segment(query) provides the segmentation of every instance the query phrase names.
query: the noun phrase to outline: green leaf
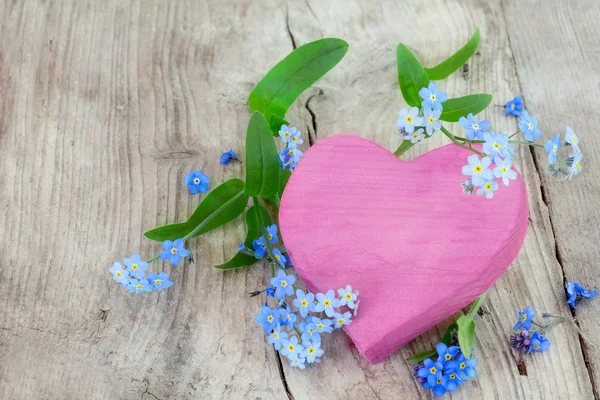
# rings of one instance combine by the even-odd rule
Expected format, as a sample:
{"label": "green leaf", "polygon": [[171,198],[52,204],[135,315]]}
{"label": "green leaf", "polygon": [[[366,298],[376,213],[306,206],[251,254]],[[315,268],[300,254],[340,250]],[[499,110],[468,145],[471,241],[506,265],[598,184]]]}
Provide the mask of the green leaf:
{"label": "green leaf", "polygon": [[244,192],[244,182],[239,179],[232,179],[225,182],[211,191],[207,196],[198,206],[187,222],[167,225],[145,232],[145,236],[154,241],[174,240],[178,238],[190,238],[195,237],[221,226],[241,215],[248,203],[248,197]]}
{"label": "green leaf", "polygon": [[[246,217],[247,234],[244,243],[246,247],[252,249],[252,241],[258,238],[262,235],[262,230],[261,221],[265,221],[267,225],[271,225],[271,219],[267,210],[263,207],[259,205],[253,205],[246,213],[245,219]],[[225,263],[220,265],[216,265],[215,267],[221,269],[232,269],[251,265],[260,260],[255,257],[241,252],[238,252],[234,257]],[[262,215],[262,220],[258,213],[259,211]]]}
{"label": "green leaf", "polygon": [[465,117],[470,113],[475,115],[484,110],[492,101],[492,96],[489,94],[474,94],[457,98],[449,99],[443,103],[443,111],[440,117],[440,120],[451,122],[455,122],[459,121],[460,117]]}
{"label": "green leaf", "polygon": [[458,327],[457,323],[452,323],[447,329],[442,339],[442,343],[447,344],[445,345],[450,346],[452,330],[453,331],[458,329]]}
{"label": "green leaf", "polygon": [[411,106],[416,107],[420,107],[422,100],[418,93],[420,89],[429,85],[429,79],[423,67],[411,51],[403,44],[399,43],[397,47],[398,80],[402,94],[406,102]]}
{"label": "green leaf", "polygon": [[412,147],[416,144],[414,143],[413,143],[409,140],[404,140],[398,148],[394,153],[395,155],[399,157],[402,155]]}
{"label": "green leaf", "polygon": [[290,124],[288,121],[275,115],[271,115],[269,122],[269,123],[273,136],[278,136],[282,125],[286,125],[289,126]]}
{"label": "green leaf", "polygon": [[410,357],[406,360],[411,364],[417,364],[422,361],[428,358],[434,357],[437,353],[436,349],[432,349],[434,350],[423,350],[419,352],[411,357]]}
{"label": "green leaf", "polygon": [[474,34],[467,43],[463,47],[450,57],[435,67],[429,68],[424,68],[430,80],[440,80],[444,79],[463,66],[476,51],[480,40],[480,32],[478,27],[477,27]]}
{"label": "green leaf", "polygon": [[271,133],[270,128],[264,116],[259,112],[254,112],[249,122],[246,140],[246,185],[245,192],[249,196],[265,198],[274,195],[278,191],[279,173],[279,159],[277,149]]}
{"label": "green leaf", "polygon": [[288,181],[291,176],[291,171],[289,170],[280,169],[279,179],[279,183],[278,192],[280,196],[282,195],[284,191]]}
{"label": "green leaf", "polygon": [[304,45],[297,48],[270,70],[251,92],[248,101],[251,111],[258,111],[262,113],[271,121],[271,114],[284,118],[288,109],[299,95],[330,70],[343,58],[348,49],[348,45],[344,40],[333,38],[325,38]]}
{"label": "green leaf", "polygon": [[461,352],[462,352],[467,359],[470,358],[472,348],[473,344],[475,325],[474,321],[470,317],[463,315],[458,319],[456,323],[458,327],[458,339]]}

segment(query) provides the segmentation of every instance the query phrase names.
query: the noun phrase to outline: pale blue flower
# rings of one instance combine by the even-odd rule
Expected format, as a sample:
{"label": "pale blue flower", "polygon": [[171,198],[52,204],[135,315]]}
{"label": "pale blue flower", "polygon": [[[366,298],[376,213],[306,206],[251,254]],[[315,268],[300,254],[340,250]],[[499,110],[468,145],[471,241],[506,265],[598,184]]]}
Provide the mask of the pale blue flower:
{"label": "pale blue flower", "polygon": [[459,124],[464,128],[467,140],[484,140],[484,133],[489,129],[490,125],[490,120],[485,120],[480,122],[474,117],[472,113],[469,113],[467,117],[461,117],[459,120]]}
{"label": "pale blue flower", "polygon": [[351,322],[352,314],[349,312],[345,312],[344,314],[340,313],[335,313],[333,319],[335,323],[335,328],[341,328],[342,326],[351,324],[352,320]]}
{"label": "pale blue flower", "polygon": [[569,180],[571,180],[573,176],[577,175],[581,170],[582,168],[581,163],[582,157],[582,153],[577,153],[579,154],[575,154],[573,160],[569,169]]}
{"label": "pale blue flower", "polygon": [[480,186],[486,181],[493,179],[493,173],[489,168],[491,164],[491,160],[488,156],[481,159],[475,154],[473,154],[468,157],[468,165],[462,167],[462,174],[466,175],[471,177],[472,184],[476,186]]}
{"label": "pale blue flower", "polygon": [[314,294],[309,292],[305,294],[302,290],[298,289],[296,291],[296,299],[294,299],[293,304],[299,311],[302,317],[306,317],[309,311],[313,312],[315,307],[314,302]]}
{"label": "pale blue flower", "polygon": [[477,190],[477,195],[480,196],[485,194],[485,198],[489,199],[493,198],[494,193],[498,188],[498,184],[493,178],[490,180],[484,181]]}
{"label": "pale blue flower", "polygon": [[581,151],[579,147],[579,139],[577,136],[570,127],[567,126],[566,129],[565,142],[572,146],[574,154],[580,153]]}
{"label": "pale blue flower", "polygon": [[164,271],[157,274],[158,273],[149,273],[149,277],[148,279],[149,283],[153,285],[155,289],[160,291],[164,288],[172,287],[173,283],[168,279],[168,274]]}
{"label": "pale blue flower", "polygon": [[313,328],[319,333],[330,333],[333,331],[332,324],[333,324],[331,320],[329,319],[321,319],[316,317],[312,317],[311,322],[308,326],[307,324],[307,329],[313,329]]}
{"label": "pale blue flower", "polygon": [[126,287],[130,292],[138,294],[145,292],[149,292],[152,291],[152,286],[147,279],[143,279],[139,280],[135,279],[131,279]]}
{"label": "pale blue flower", "polygon": [[416,107],[414,107],[409,110],[407,109],[401,109],[399,113],[399,118],[396,122],[396,127],[410,134],[414,131],[416,126],[422,126],[422,118],[418,116],[420,110]]}
{"label": "pale blue flower", "polygon": [[266,227],[267,236],[267,240],[268,238],[270,244],[275,244],[278,242],[278,238],[277,233],[278,229],[276,224],[272,224],[271,226]]}
{"label": "pale blue flower", "polygon": [[284,325],[289,325],[293,330],[294,326],[294,325],[297,320],[297,314],[291,311],[290,307],[288,304],[284,309],[283,307],[279,309],[281,324]]}
{"label": "pale blue flower", "polygon": [[281,326],[282,325],[278,324],[277,325],[269,336],[268,339],[268,343],[273,345],[278,352],[280,350],[282,346],[282,342],[281,341],[285,339],[286,341],[288,338],[288,333],[284,331],[283,333],[281,330]]}
{"label": "pale blue flower", "polygon": [[189,256],[190,252],[184,248],[184,244],[183,239],[179,238],[173,242],[169,240],[165,240],[162,244],[164,249],[160,255],[160,259],[164,261],[168,259],[171,264],[177,266],[181,258]]}
{"label": "pale blue flower", "polygon": [[288,339],[282,339],[281,342],[282,346],[280,352],[283,355],[289,357],[287,358],[293,357],[298,354],[302,353],[304,351],[304,347],[298,343],[298,339],[296,336],[292,336]]}
{"label": "pale blue flower", "polygon": [[445,92],[438,92],[437,86],[433,83],[429,83],[429,86],[426,88],[422,88],[419,90],[419,94],[423,101],[421,104],[424,109],[428,108],[441,111],[443,108],[441,103],[447,101],[448,97]]}
{"label": "pale blue flower", "polygon": [[336,298],[333,290],[330,290],[325,293],[327,294],[320,293],[316,294],[316,298],[318,303],[315,307],[315,312],[325,312],[328,317],[332,317],[334,314],[334,308],[340,307],[340,301]]}
{"label": "pale blue flower", "polygon": [[294,292],[293,284],[295,283],[296,277],[293,275],[287,275],[284,270],[278,269],[277,276],[272,278],[270,282],[272,286],[276,288],[276,294],[277,298],[282,299],[286,296],[292,296]]}
{"label": "pale blue flower", "polygon": [[419,128],[411,133],[405,133],[404,138],[404,140],[410,140],[413,144],[418,142],[424,139],[423,129]]}
{"label": "pale blue flower", "polygon": [[300,357],[298,353],[293,353],[288,356],[289,361],[290,359],[290,364],[292,367],[301,369],[305,369],[306,365],[306,359],[302,357]]}
{"label": "pale blue flower", "polygon": [[304,143],[300,136],[301,136],[301,131],[296,129],[296,131],[295,132],[291,134],[289,141],[290,144],[294,144],[296,145]]}
{"label": "pale blue flower", "polygon": [[516,171],[512,169],[512,158],[506,158],[503,160],[499,158],[495,159],[496,166],[494,170],[494,176],[498,178],[502,178],[504,185],[509,186],[509,180],[513,180],[516,179],[517,175]]}
{"label": "pale blue flower", "polygon": [[512,157],[514,150],[509,143],[509,139],[507,135],[491,132],[489,133],[485,133],[484,136],[485,143],[483,145],[483,151],[491,157],[492,159],[498,156],[505,158]]}
{"label": "pale blue flower", "polygon": [[139,254],[135,253],[129,258],[124,258],[123,263],[127,268],[130,273],[130,275],[137,279],[144,279],[146,276],[146,272],[149,266],[148,263],[141,260]]}
{"label": "pale blue flower", "polygon": [[519,128],[524,134],[526,140],[531,142],[542,137],[542,133],[538,127],[538,123],[536,117],[529,115],[527,110],[523,110],[518,124]]}
{"label": "pale blue flower", "polygon": [[265,333],[271,332],[278,324],[280,320],[280,313],[279,309],[272,309],[265,304],[265,305],[261,307],[261,312],[255,319],[256,322],[262,325]]}
{"label": "pale blue flower", "polygon": [[558,149],[561,147],[560,134],[561,133],[557,133],[553,138],[548,140],[545,145],[545,149],[548,153],[548,164],[556,164],[558,152]]}
{"label": "pale blue flower", "polygon": [[427,134],[430,136],[441,128],[441,124],[439,120],[441,114],[441,110],[435,110],[428,108],[423,110],[423,114],[422,123],[424,123]]}
{"label": "pale blue flower", "polygon": [[350,309],[354,309],[355,307],[355,302],[357,298],[358,292],[354,293],[351,286],[347,285],[345,289],[344,288],[340,288],[338,289],[338,293],[340,300],[340,304],[341,306],[345,306],[347,305]]}
{"label": "pale blue flower", "polygon": [[273,255],[275,259],[276,262],[283,268],[285,268],[286,262],[287,260],[285,256],[283,256],[281,252],[276,248],[274,248],[273,251]]}
{"label": "pale blue flower", "polygon": [[288,127],[286,124],[282,125],[279,131],[279,136],[282,138],[283,142],[288,143],[290,142],[291,137],[295,136],[297,132],[298,131],[296,127]]}
{"label": "pale blue flower", "polygon": [[321,340],[320,334],[316,331],[316,329],[311,323],[304,325],[304,331],[301,336],[301,338],[303,343],[310,341],[315,342],[320,342]]}
{"label": "pale blue flower", "polygon": [[113,275],[113,279],[120,284],[124,286],[125,286],[129,283],[130,277],[130,272],[124,269],[120,262],[116,261],[115,261],[113,265],[109,270]]}
{"label": "pale blue flower", "polygon": [[306,360],[309,364],[314,363],[317,358],[321,357],[324,353],[323,349],[320,348],[322,342],[318,341],[317,342],[307,341],[303,341],[304,350],[300,356],[307,359]]}
{"label": "pale blue flower", "polygon": [[297,148],[295,143],[291,143],[279,153],[280,165],[285,169],[293,170],[297,165],[300,159],[303,155],[303,152],[298,149]]}

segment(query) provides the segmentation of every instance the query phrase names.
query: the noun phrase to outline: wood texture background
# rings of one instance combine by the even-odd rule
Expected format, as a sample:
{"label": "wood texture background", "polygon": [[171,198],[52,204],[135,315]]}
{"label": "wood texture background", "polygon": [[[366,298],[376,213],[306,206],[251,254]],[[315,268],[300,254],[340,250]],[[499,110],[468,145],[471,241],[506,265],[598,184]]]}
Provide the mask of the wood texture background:
{"label": "wood texture background", "polygon": [[[572,279],[591,286],[598,285],[600,164],[594,154],[600,145],[595,129],[600,123],[599,31],[600,3],[592,0],[486,1],[248,1],[90,1],[8,0],[0,2],[0,302],[0,399],[269,399],[278,398],[315,399],[428,398],[429,394],[417,387],[405,359],[415,351],[438,341],[449,320],[375,366],[367,365],[342,333],[328,338],[328,355],[318,367],[300,373],[281,362],[252,321],[261,300],[246,295],[267,283],[266,265],[224,273],[211,267],[231,256],[245,232],[242,224],[232,224],[201,237],[194,245],[195,261],[170,272],[175,285],[161,294],[131,296],[113,283],[107,270],[113,261],[136,251],[149,256],[158,247],[141,236],[146,229],[186,217],[199,201],[183,188],[183,175],[199,167],[210,177],[212,188],[230,177],[243,177],[243,164],[218,165],[219,154],[230,147],[241,152],[249,114],[246,102],[248,93],[265,72],[294,47],[322,37],[343,37],[351,46],[344,61],[295,103],[287,116],[309,137],[304,146],[333,133],[354,131],[392,150],[401,141],[394,128],[397,112],[404,104],[397,86],[395,47],[400,40],[408,45],[427,66],[434,65],[463,44],[478,24],[482,35],[480,50],[467,66],[439,85],[453,96],[488,91],[500,105],[519,92],[547,135],[571,125],[583,141],[584,171],[570,183],[555,183],[545,172],[545,152],[520,148],[517,166],[527,181],[531,221],[525,244],[509,271],[494,285],[478,319],[476,346],[479,375],[451,398],[548,399],[597,399],[600,381],[600,307],[592,302],[571,313],[564,299],[564,283]],[[507,342],[517,310],[529,304],[539,310],[570,316],[569,321],[550,331],[551,350],[519,361]],[[517,121],[503,117],[498,107],[483,112],[497,131],[514,132]],[[446,142],[440,135],[412,149],[412,157]]]}

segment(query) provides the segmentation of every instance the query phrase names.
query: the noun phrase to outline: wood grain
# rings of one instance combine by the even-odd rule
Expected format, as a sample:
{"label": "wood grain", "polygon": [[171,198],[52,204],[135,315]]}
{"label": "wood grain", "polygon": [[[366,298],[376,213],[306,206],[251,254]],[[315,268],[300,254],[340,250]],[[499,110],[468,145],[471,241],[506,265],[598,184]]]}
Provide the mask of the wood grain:
{"label": "wood grain", "polygon": [[[217,158],[226,148],[243,149],[245,129],[250,115],[246,102],[248,93],[265,72],[295,46],[326,36],[344,37],[351,47],[344,61],[293,105],[286,117],[314,141],[340,131],[373,132],[368,138],[392,150],[401,141],[393,129],[397,111],[403,104],[396,82],[395,45],[402,40],[430,67],[461,46],[479,24],[483,33],[480,51],[468,65],[468,72],[456,74],[439,85],[453,96],[486,91],[500,104],[522,90],[528,108],[541,119],[543,131],[562,129],[566,114],[572,115],[573,127],[590,149],[598,144],[590,132],[598,121],[593,88],[598,86],[596,19],[600,13],[594,2],[572,2],[403,1],[259,2],[243,1],[85,1],[0,1],[0,243],[2,254],[0,277],[0,399],[188,399],[296,398],[307,399],[427,398],[428,394],[417,386],[404,359],[417,350],[437,342],[448,320],[380,363],[370,367],[341,333],[325,343],[328,354],[317,368],[300,372],[282,364],[252,321],[261,301],[246,294],[267,284],[266,266],[222,273],[211,266],[230,257],[245,233],[241,221],[203,236],[194,243],[195,262],[170,270],[175,286],[161,294],[132,296],[115,286],[106,270],[114,261],[136,251],[151,256],[158,247],[141,236],[146,229],[187,217],[200,199],[186,194],[182,177],[192,169],[202,169],[211,179],[211,188],[231,177],[243,177],[243,164],[220,165]],[[479,319],[475,348],[481,375],[452,398],[594,398],[598,354],[570,322],[550,331],[551,351],[518,361],[506,342],[518,310],[530,303],[541,311],[568,315],[563,286],[566,277],[593,286],[597,237],[596,162],[586,156],[583,173],[567,187],[547,181],[528,149],[524,149],[517,167],[526,178],[531,218],[525,245],[515,262],[492,289]],[[598,337],[598,309],[589,304],[576,312],[581,331],[589,338]],[[484,114],[498,131],[515,132],[516,123],[492,107]],[[411,157],[446,143],[440,136],[414,148]]]}

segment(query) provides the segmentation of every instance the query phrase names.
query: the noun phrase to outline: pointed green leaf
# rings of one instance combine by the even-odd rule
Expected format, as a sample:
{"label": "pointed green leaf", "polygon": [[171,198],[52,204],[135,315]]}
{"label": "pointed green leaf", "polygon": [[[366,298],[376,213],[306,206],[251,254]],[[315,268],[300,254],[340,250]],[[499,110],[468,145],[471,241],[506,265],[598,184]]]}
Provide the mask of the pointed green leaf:
{"label": "pointed green leaf", "polygon": [[333,38],[324,38],[301,46],[296,49],[271,69],[257,85],[250,94],[248,101],[251,111],[258,111],[264,114],[269,122],[272,114],[284,118],[289,107],[299,96],[303,92],[335,66],[344,56],[348,49],[348,45],[344,40]]}
{"label": "pointed green leaf", "polygon": [[440,120],[451,122],[455,122],[459,121],[460,117],[465,117],[470,113],[475,115],[484,110],[492,101],[492,96],[489,94],[474,94],[457,98],[449,99],[443,103],[443,111],[440,117]]}
{"label": "pointed green leaf", "polygon": [[437,353],[436,349],[432,349],[434,350],[423,350],[419,352],[411,357],[410,357],[406,360],[411,364],[417,364],[422,361],[428,358],[434,357]]}
{"label": "pointed green leaf", "polygon": [[279,159],[277,149],[268,124],[264,116],[258,112],[254,112],[250,120],[248,127],[246,141],[246,185],[245,192],[249,196],[265,198],[274,195],[278,191],[279,173]]}
{"label": "pointed green leaf", "polygon": [[404,44],[400,43],[397,48],[398,80],[403,97],[408,104],[413,107],[420,107],[422,100],[418,93],[420,89],[429,85],[429,79],[423,67],[414,55]]}
{"label": "pointed green leaf", "polygon": [[[247,234],[244,243],[248,249],[252,249],[252,241],[258,239],[262,234],[261,221],[265,221],[267,225],[271,225],[271,219],[267,210],[263,207],[259,205],[253,205],[246,213],[246,218]],[[215,267],[221,269],[232,269],[251,265],[260,260],[255,257],[241,252],[238,252],[234,257],[225,263],[220,265],[216,265]],[[262,219],[259,217],[258,212],[262,213]]]}
{"label": "pointed green leaf", "polygon": [[269,122],[269,123],[273,136],[278,136],[282,125],[286,125],[289,126],[290,124],[288,121],[275,115],[271,115]]}
{"label": "pointed green leaf", "polygon": [[442,339],[442,343],[447,344],[445,345],[450,346],[451,337],[452,331],[456,330],[458,329],[458,325],[456,323],[452,323],[447,329]]}
{"label": "pointed green leaf", "polygon": [[471,353],[473,344],[475,325],[474,321],[470,317],[463,315],[458,319],[456,323],[458,327],[458,339],[461,352],[462,352],[467,359],[470,358]]}
{"label": "pointed green leaf", "polygon": [[244,192],[244,182],[239,179],[232,179],[225,182],[211,191],[207,196],[198,206],[187,222],[167,225],[150,230],[145,233],[146,237],[155,241],[174,240],[178,238],[190,238],[198,236],[211,230],[223,225],[241,215],[248,203],[248,197]]}
{"label": "pointed green leaf", "polygon": [[429,68],[424,68],[430,80],[440,80],[444,79],[463,66],[476,51],[480,40],[480,32],[478,27],[477,27],[474,34],[467,43],[463,47],[450,57],[435,67]]}

